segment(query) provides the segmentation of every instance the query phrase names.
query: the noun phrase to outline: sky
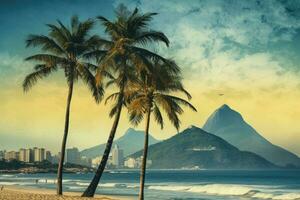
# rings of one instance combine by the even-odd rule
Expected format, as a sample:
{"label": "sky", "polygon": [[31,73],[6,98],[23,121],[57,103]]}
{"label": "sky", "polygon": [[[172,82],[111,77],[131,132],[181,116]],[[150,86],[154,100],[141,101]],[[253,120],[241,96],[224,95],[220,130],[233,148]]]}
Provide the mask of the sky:
{"label": "sky", "polygon": [[[197,114],[187,110],[181,117],[181,131],[192,124],[201,127],[212,112],[225,103],[242,114],[245,120],[255,128],[260,134],[273,143],[300,155],[300,44],[300,1],[285,0],[192,0],[186,1],[176,0],[170,1],[150,0],[51,0],[47,1],[33,0],[0,0],[0,149],[14,150],[24,147],[41,146],[56,152],[60,148],[64,125],[64,120],[67,92],[67,86],[62,74],[58,72],[50,77],[38,82],[27,94],[23,92],[21,86],[24,77],[33,70],[34,63],[25,62],[24,58],[40,50],[25,48],[25,39],[30,34],[48,34],[45,24],[56,23],[57,18],[67,24],[72,15],[76,14],[83,20],[101,15],[114,20],[114,9],[121,3],[133,10],[136,6],[143,12],[158,12],[151,23],[152,29],[163,31],[170,40],[170,48],[159,45],[150,48],[166,57],[173,58],[183,70],[185,88],[193,95],[192,103],[198,110]],[[108,117],[109,106],[102,103],[97,106],[86,87],[80,81],[75,87],[71,111],[70,131],[67,146],[82,149],[106,142],[113,121]],[[164,131],[153,122],[150,131],[156,139],[167,139],[178,132],[166,121]],[[130,126],[127,113],[123,112],[116,137],[120,137]],[[93,32],[105,36],[99,22]],[[143,124],[136,129],[143,129]]]}

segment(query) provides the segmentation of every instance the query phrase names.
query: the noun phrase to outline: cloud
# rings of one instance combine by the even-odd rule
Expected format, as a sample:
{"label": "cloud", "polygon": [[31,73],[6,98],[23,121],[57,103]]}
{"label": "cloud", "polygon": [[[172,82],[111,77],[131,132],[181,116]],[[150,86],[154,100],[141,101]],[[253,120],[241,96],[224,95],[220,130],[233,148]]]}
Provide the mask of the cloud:
{"label": "cloud", "polygon": [[9,82],[11,83],[20,82],[21,77],[29,71],[30,67],[30,63],[24,61],[24,58],[21,57],[16,55],[14,56],[12,56],[6,53],[0,53],[0,81],[3,83]]}
{"label": "cloud", "polygon": [[288,90],[296,89],[299,84],[298,74],[290,71],[289,67],[294,68],[295,63],[286,64],[283,60],[288,60],[289,55],[293,55],[290,49],[285,49],[283,55],[284,59],[277,54],[274,54],[270,44],[276,43],[293,41],[298,29],[300,28],[300,17],[296,11],[300,11],[300,3],[296,1],[250,1],[232,0],[228,1],[214,0],[170,1],[163,1],[155,0],[151,1],[143,0],[138,1],[122,0],[115,0],[115,6],[122,2],[131,8],[138,6],[144,12],[158,12],[153,21],[153,27],[166,33],[170,39],[171,43],[171,48],[167,50],[165,47],[159,46],[158,51],[167,56],[174,58],[183,69],[185,75],[189,78],[188,82],[198,81],[208,89],[216,90],[220,87],[232,88],[234,90],[246,90],[266,91],[268,87],[274,91],[287,89]]}

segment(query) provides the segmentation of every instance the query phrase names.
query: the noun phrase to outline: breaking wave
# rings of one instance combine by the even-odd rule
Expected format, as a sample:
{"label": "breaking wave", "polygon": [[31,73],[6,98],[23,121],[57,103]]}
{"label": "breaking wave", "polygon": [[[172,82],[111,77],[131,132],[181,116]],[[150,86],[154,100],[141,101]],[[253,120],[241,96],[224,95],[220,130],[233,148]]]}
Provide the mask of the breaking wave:
{"label": "breaking wave", "polygon": [[[148,189],[154,190],[167,191],[187,192],[207,194],[207,195],[230,196],[242,196],[250,198],[262,199],[283,200],[300,200],[300,192],[284,192],[281,190],[278,191],[273,189],[269,189],[265,191],[259,190],[260,186],[245,185],[223,184],[209,184],[205,185],[192,185],[190,186],[158,185],[149,186]],[[261,189],[266,189],[263,186]]]}

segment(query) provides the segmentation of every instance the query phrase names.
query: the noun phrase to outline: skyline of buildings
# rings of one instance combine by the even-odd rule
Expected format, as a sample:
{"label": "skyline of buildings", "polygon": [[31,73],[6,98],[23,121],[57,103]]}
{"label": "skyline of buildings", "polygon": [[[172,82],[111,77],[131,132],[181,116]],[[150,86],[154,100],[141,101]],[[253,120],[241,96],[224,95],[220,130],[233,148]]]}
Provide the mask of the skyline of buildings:
{"label": "skyline of buildings", "polygon": [[24,149],[26,148],[20,148],[19,151],[13,151],[15,150],[10,151],[2,150],[0,152],[0,159],[5,159],[3,160],[10,161],[15,160],[28,163],[37,162],[41,162],[45,160],[48,160],[50,163],[52,157],[50,151],[45,151],[45,149],[43,148],[33,147],[35,148],[30,148]]}
{"label": "skyline of buildings", "polygon": [[79,148],[74,147],[72,148],[67,148],[66,151],[65,162],[67,163],[78,164],[80,161],[80,153],[78,149]]}
{"label": "skyline of buildings", "polygon": [[[42,162],[46,160],[54,164],[58,164],[60,156],[60,151],[58,154],[52,155],[50,151],[43,148],[33,147],[35,148],[21,148],[17,151],[11,150],[13,151],[0,150],[0,160],[4,160],[9,161],[16,160],[27,163]],[[140,168],[142,161],[142,156],[137,158],[130,157],[124,158],[124,151],[117,145],[115,145],[110,154],[107,164],[107,168],[119,169],[124,168]],[[79,149],[76,146],[71,148],[67,148],[66,151],[65,163],[74,164],[95,168],[97,168],[101,162],[102,156],[99,156],[92,159],[85,156],[81,156]],[[147,159],[147,165],[151,165],[152,161]]]}

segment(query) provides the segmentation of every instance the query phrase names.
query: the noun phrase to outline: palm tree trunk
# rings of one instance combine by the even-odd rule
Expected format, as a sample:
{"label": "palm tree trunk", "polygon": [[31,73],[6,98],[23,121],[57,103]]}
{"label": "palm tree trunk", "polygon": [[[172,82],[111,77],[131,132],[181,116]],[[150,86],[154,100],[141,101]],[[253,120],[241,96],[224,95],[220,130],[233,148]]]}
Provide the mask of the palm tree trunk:
{"label": "palm tree trunk", "polygon": [[118,98],[118,109],[115,117],[114,122],[112,126],[108,140],[106,144],[105,150],[101,160],[101,162],[91,182],[88,187],[82,195],[82,197],[93,197],[94,195],[104,170],[109,157],[114,138],[118,125],[121,113],[123,101],[123,91],[122,89]]}
{"label": "palm tree trunk", "polygon": [[60,161],[59,162],[57,176],[57,195],[62,195],[62,176],[64,160],[65,155],[65,151],[67,139],[69,127],[69,119],[71,102],[72,98],[73,90],[73,83],[72,81],[69,85],[69,89],[68,94],[66,111],[65,118],[65,125],[63,139],[61,149]]}
{"label": "palm tree trunk", "polygon": [[147,114],[145,130],[145,134],[144,147],[143,157],[141,169],[140,180],[140,187],[139,196],[139,200],[144,200],[144,193],[145,177],[146,171],[147,159],[148,149],[149,131],[150,119],[151,111],[149,107]]}

